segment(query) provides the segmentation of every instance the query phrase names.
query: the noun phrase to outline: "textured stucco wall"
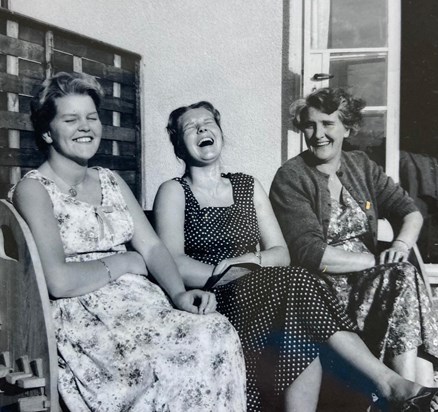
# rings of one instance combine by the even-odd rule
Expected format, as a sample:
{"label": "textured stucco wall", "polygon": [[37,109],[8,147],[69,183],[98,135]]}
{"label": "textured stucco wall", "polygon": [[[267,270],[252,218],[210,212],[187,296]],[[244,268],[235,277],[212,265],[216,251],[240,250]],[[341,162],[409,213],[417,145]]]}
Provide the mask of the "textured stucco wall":
{"label": "textured stucco wall", "polygon": [[241,171],[255,175],[268,191],[273,175],[280,164],[281,108],[282,0],[132,0],[124,2],[113,0],[10,0],[12,10],[51,24],[97,39],[142,55],[143,126],[145,185],[145,207],[150,209],[160,182],[182,173],[183,166],[176,161],[165,131],[167,116],[173,108],[200,100],[209,100],[221,111],[226,142],[223,158],[224,168],[230,171]]}

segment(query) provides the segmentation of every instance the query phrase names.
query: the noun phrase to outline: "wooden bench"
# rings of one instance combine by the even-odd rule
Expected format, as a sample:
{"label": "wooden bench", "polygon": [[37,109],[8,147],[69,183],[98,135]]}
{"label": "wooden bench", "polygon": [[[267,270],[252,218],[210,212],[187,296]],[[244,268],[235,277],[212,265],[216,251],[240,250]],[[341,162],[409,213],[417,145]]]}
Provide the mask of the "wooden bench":
{"label": "wooden bench", "polygon": [[35,412],[40,411],[59,411],[57,384],[58,370],[57,353],[49,298],[44,275],[36,246],[28,226],[11,204],[4,200],[0,200],[0,398],[0,410],[5,411]]}

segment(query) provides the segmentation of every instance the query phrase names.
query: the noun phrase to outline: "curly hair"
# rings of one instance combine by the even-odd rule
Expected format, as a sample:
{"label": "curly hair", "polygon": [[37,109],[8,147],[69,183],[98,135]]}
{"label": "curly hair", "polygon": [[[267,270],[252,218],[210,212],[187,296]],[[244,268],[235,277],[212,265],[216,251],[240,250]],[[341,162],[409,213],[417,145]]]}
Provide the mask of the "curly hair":
{"label": "curly hair", "polygon": [[351,130],[354,134],[359,130],[362,122],[362,115],[361,111],[365,106],[365,102],[363,99],[355,98],[340,88],[321,88],[309,94],[305,99],[300,99],[292,103],[290,110],[294,126],[302,131],[307,115],[308,109],[312,107],[324,113],[330,114],[338,110],[339,117],[345,128]]}
{"label": "curly hair", "polygon": [[203,108],[210,112],[213,116],[218,127],[222,130],[220,121],[221,117],[220,113],[210,102],[206,101],[202,101],[186,106],[179,107],[171,112],[169,116],[168,123],[166,128],[171,142],[173,146],[176,157],[182,160],[185,160],[186,150],[182,138],[183,133],[180,127],[179,121],[182,116],[188,111],[192,109]]}
{"label": "curly hair", "polygon": [[37,145],[42,151],[47,151],[47,144],[41,136],[49,130],[50,123],[56,115],[57,109],[56,110],[55,100],[62,97],[73,94],[85,95],[89,95],[95,103],[96,109],[99,109],[101,101],[104,96],[103,90],[99,83],[93,76],[82,73],[75,73],[60,72],[45,80],[40,86],[37,92],[31,100],[31,119],[34,129]]}

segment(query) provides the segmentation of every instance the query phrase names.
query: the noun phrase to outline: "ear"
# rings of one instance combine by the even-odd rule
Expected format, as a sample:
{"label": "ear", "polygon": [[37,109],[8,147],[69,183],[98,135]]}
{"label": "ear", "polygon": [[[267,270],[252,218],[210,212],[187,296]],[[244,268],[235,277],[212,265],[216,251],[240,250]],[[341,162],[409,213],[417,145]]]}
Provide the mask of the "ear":
{"label": "ear", "polygon": [[49,144],[53,143],[53,139],[51,137],[50,131],[48,131],[42,134],[42,136],[43,140],[48,144]]}
{"label": "ear", "polygon": [[351,129],[346,129],[345,133],[344,134],[344,138],[348,138],[350,135],[350,133]]}

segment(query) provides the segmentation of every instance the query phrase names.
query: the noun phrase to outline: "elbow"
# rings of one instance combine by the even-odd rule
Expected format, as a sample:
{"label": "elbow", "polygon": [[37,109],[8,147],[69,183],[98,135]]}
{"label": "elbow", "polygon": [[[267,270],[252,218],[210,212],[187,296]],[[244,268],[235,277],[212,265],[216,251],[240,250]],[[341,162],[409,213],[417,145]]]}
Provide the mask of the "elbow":
{"label": "elbow", "polygon": [[58,299],[68,297],[68,293],[65,288],[55,282],[54,282],[49,283],[48,281],[47,286],[48,292],[51,298],[54,299]]}
{"label": "elbow", "polygon": [[66,298],[74,296],[73,291],[68,287],[68,283],[64,277],[58,274],[63,272],[57,270],[56,273],[46,273],[46,283],[48,292],[51,298],[55,299]]}

